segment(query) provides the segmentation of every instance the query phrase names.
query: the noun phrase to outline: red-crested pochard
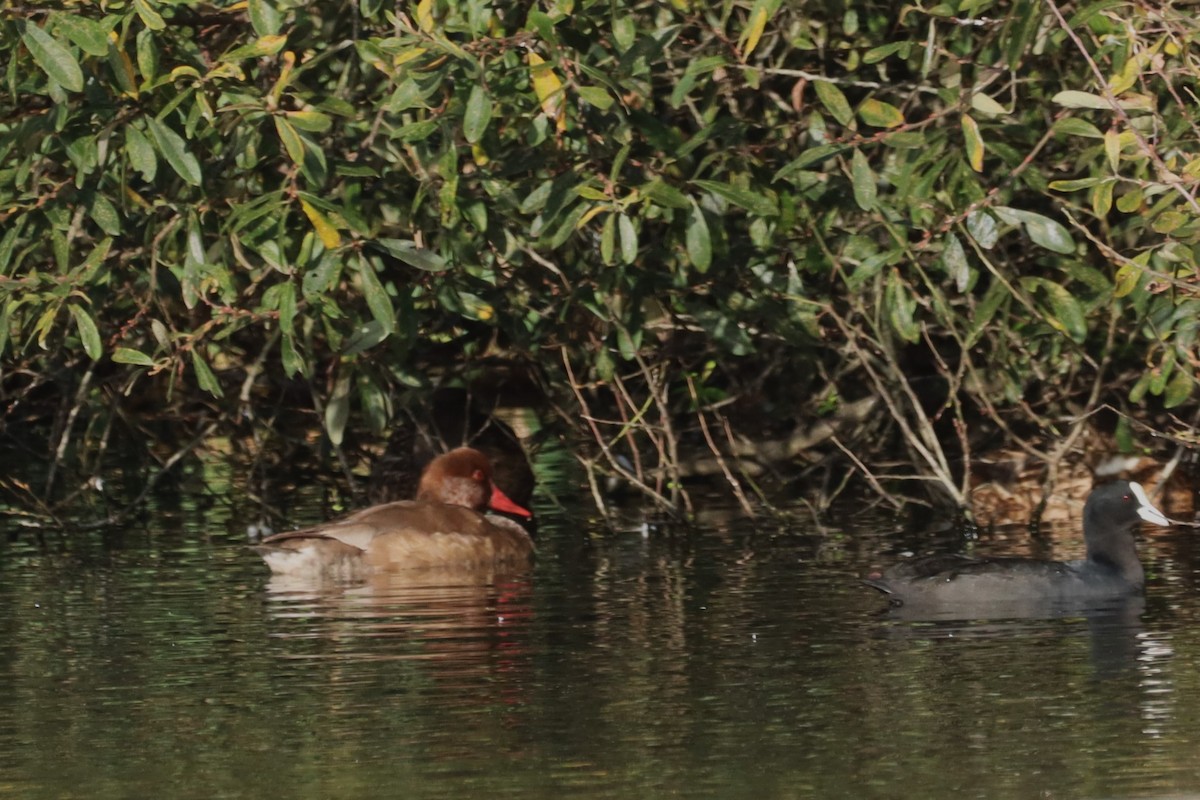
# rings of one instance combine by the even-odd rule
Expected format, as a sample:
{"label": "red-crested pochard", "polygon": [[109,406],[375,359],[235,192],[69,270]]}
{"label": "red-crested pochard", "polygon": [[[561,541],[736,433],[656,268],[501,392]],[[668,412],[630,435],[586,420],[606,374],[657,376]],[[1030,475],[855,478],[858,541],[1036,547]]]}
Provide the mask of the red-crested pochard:
{"label": "red-crested pochard", "polygon": [[489,509],[527,518],[531,512],[509,499],[492,481],[492,469],[487,457],[477,450],[463,446],[432,460],[422,474],[416,499],[371,506],[346,518],[319,526],[271,535],[255,547],[275,574],[355,579],[372,573],[431,568],[482,568],[526,565],[535,550],[532,539],[520,524],[502,516],[486,514]]}

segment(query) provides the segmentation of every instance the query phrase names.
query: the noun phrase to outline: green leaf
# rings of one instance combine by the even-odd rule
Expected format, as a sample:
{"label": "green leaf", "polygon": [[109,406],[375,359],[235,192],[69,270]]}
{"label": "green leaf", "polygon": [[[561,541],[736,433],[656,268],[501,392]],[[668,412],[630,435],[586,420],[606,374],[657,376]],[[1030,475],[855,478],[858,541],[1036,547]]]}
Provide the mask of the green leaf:
{"label": "green leaf", "polygon": [[360,256],[358,260],[358,272],[360,279],[362,292],[373,317],[383,326],[389,334],[394,332],[396,319],[395,312],[390,299],[371,263],[364,257]]}
{"label": "green leaf", "polygon": [[[157,79],[159,70],[159,53],[155,34],[147,28],[138,32],[136,39],[136,51],[137,65],[143,81],[147,83],[152,83]],[[114,45],[114,49],[110,55],[110,63],[114,64],[114,70],[122,84],[122,89],[136,94],[136,88],[132,86],[134,82],[134,77],[130,72],[127,61],[118,54]],[[120,69],[114,62],[120,62]],[[125,82],[129,83],[130,87],[124,86]]]}
{"label": "green leaf", "polygon": [[820,102],[839,123],[844,126],[850,126],[854,118],[854,112],[842,91],[832,82],[821,80],[813,81],[814,89]]}
{"label": "green leaf", "polygon": [[89,55],[101,57],[108,55],[109,40],[106,29],[99,23],[89,18],[73,14],[56,13],[51,16],[55,30],[62,33],[72,42]]}
{"label": "green leaf", "polygon": [[1163,404],[1165,408],[1173,408],[1183,404],[1192,394],[1195,383],[1195,379],[1188,369],[1176,369],[1165,388],[1163,396]]}
{"label": "green leaf", "polygon": [[236,61],[254,58],[261,58],[274,55],[282,50],[287,41],[287,37],[283,35],[265,35],[252,42],[237,48],[221,56],[218,60],[224,62]]}
{"label": "green leaf", "polygon": [[989,324],[1001,306],[1010,296],[1009,289],[1002,281],[993,281],[976,307],[971,317],[971,323],[966,343],[967,348],[973,347],[979,340],[984,332],[988,330]]}
{"label": "green leaf", "polygon": [[1137,287],[1144,271],[1137,265],[1130,263],[1124,263],[1117,271],[1115,276],[1114,297],[1120,298],[1128,295],[1134,291]]}
{"label": "green leaf", "polygon": [[1129,396],[1130,403],[1138,404],[1143,400],[1148,389],[1153,376],[1152,372],[1147,371],[1142,374],[1130,391]]}
{"label": "green leaf", "polygon": [[1119,172],[1120,164],[1120,156],[1121,148],[1120,135],[1114,127],[1105,132],[1104,145],[1110,168],[1113,173]]}
{"label": "green leaf", "polygon": [[41,28],[31,22],[23,22],[22,27],[22,39],[36,63],[52,80],[67,90],[76,92],[83,91],[84,79],[80,66],[70,50]]}
{"label": "green leaf", "polygon": [[1144,198],[1143,188],[1135,186],[1130,188],[1127,192],[1116,199],[1116,205],[1119,211],[1126,213],[1132,213],[1136,212],[1141,208]]}
{"label": "green leaf", "polygon": [[973,109],[986,117],[996,117],[1008,115],[1007,109],[992,97],[986,94],[977,92],[971,95],[971,105]]}
{"label": "green leaf", "polygon": [[154,363],[153,359],[138,350],[125,347],[116,347],[111,358],[114,362],[142,366],[153,367]]}
{"label": "green leaf", "polygon": [[1092,190],[1091,197],[1093,212],[1097,218],[1102,219],[1106,217],[1112,209],[1114,192],[1116,180],[1107,180]]}
{"label": "green leaf", "polygon": [[1049,188],[1056,191],[1071,192],[1096,186],[1108,179],[1098,178],[1088,178],[1082,179],[1053,181],[1049,183]]}
{"label": "green leaf", "polygon": [[788,176],[818,162],[823,161],[846,149],[848,145],[832,144],[818,146],[807,150],[797,158],[778,170],[772,178],[772,182],[784,179]]}
{"label": "green leaf", "polygon": [[303,164],[305,155],[304,143],[299,134],[285,116],[277,115],[273,117],[276,130],[280,140],[283,144],[288,155],[294,163],[298,165]]}
{"label": "green leaf", "polygon": [[194,155],[188,150],[185,140],[164,123],[152,117],[147,117],[146,122],[158,150],[174,171],[190,185],[198,186],[203,181],[199,163]]}
{"label": "green leaf", "polygon": [[883,60],[904,49],[903,57],[907,57],[907,51],[911,48],[912,43],[908,41],[896,42],[872,48],[862,55],[863,64],[873,64]]}
{"label": "green leaf", "polygon": [[[1067,90],[1057,93],[1050,101],[1065,108],[1079,108],[1103,110],[1113,110],[1113,104],[1102,96],[1076,90]],[[1130,93],[1117,98],[1115,103],[1120,109],[1128,111],[1147,111],[1153,109],[1153,100],[1145,96]]]}
{"label": "green leaf", "polygon": [[416,143],[428,138],[440,128],[441,124],[438,119],[431,119],[404,125],[394,130],[391,136],[404,143]]}
{"label": "green leaf", "polygon": [[777,216],[779,212],[778,207],[774,199],[766,195],[758,194],[737,188],[727,183],[708,180],[692,180],[693,184],[720,196],[732,203],[752,213],[762,216]]}
{"label": "green leaf", "polygon": [[125,133],[125,150],[131,166],[140,173],[147,182],[153,181],[157,171],[157,158],[152,144],[140,130],[132,125],[126,125],[124,129]]}
{"label": "green leaf", "polygon": [[575,88],[579,95],[586,103],[602,110],[607,110],[613,105],[614,101],[612,97],[607,90],[601,87],[585,86],[579,86]]}
{"label": "green leaf", "polygon": [[286,334],[292,334],[294,330],[294,320],[297,309],[295,286],[292,282],[282,283],[278,298],[277,308],[279,315],[280,329]]}
{"label": "green leaf", "polygon": [[333,392],[326,405],[324,419],[326,433],[333,445],[338,448],[342,443],[346,424],[349,416],[351,381],[350,376],[344,375],[338,379]]}
{"label": "green leaf", "polygon": [[98,329],[94,321],[87,311],[81,305],[72,303],[68,307],[70,312],[74,317],[78,334],[88,356],[95,362],[104,354]]}
{"label": "green leaf", "polygon": [[191,356],[193,370],[200,388],[215,397],[223,397],[223,392],[217,378],[203,357],[197,349],[192,349]]}
{"label": "green leaf", "polygon": [[493,110],[492,100],[482,85],[476,84],[472,89],[466,107],[463,123],[463,129],[464,137],[468,143],[474,144],[480,141],[490,122]]}
{"label": "green leaf", "polygon": [[297,350],[293,335],[284,333],[281,342],[281,360],[285,375],[290,376],[298,373],[302,375],[308,375],[307,364]]}
{"label": "green leaf", "polygon": [[954,233],[948,233],[942,255],[942,261],[947,274],[955,284],[956,289],[961,293],[966,291],[970,280],[970,273],[969,264],[965,250],[959,238]]}
{"label": "green leaf", "polygon": [[1052,130],[1057,133],[1088,138],[1103,139],[1105,134],[1093,124],[1084,120],[1072,117],[1064,117],[1053,125]]}
{"label": "green leaf", "polygon": [[166,27],[166,23],[156,9],[152,0],[134,0],[133,6],[146,27],[152,30],[161,30]]}
{"label": "green leaf", "polygon": [[320,133],[330,130],[332,123],[332,117],[322,112],[308,110],[310,111],[292,111],[286,112],[286,119],[297,129],[309,132]]}
{"label": "green leaf", "polygon": [[978,210],[969,214],[966,223],[968,232],[975,241],[984,249],[990,249],[997,243],[999,236],[998,227],[995,218],[984,210]]}
{"label": "green leaf", "polygon": [[360,373],[357,378],[359,402],[360,407],[367,420],[370,430],[378,436],[385,431],[387,423],[392,414],[392,407],[388,393],[368,374]]}
{"label": "green leaf", "polygon": [[853,191],[856,202],[862,210],[869,211],[875,209],[877,198],[876,176],[870,167],[866,157],[858,148],[853,151],[851,172]]}
{"label": "green leaf", "polygon": [[887,307],[888,317],[892,327],[899,336],[906,341],[915,344],[920,340],[920,328],[915,319],[916,301],[898,275],[893,275],[888,282],[885,292],[885,303]]}
{"label": "green leaf", "polygon": [[688,257],[693,266],[701,273],[706,273],[711,266],[712,256],[711,240],[708,225],[702,210],[698,204],[692,201],[685,234],[686,246]]}
{"label": "green leaf", "polygon": [[656,179],[640,187],[640,192],[662,206],[682,210],[691,208],[692,200],[681,191],[660,179]]}
{"label": "green leaf", "polygon": [[26,222],[27,217],[18,215],[16,216],[11,225],[0,240],[0,275],[6,274],[10,263],[17,239]]}
{"label": "green leaf", "polygon": [[374,240],[374,244],[378,245],[384,249],[390,254],[413,267],[426,271],[437,272],[448,270],[449,266],[441,256],[429,249],[418,247],[415,242],[408,240],[384,238]]}
{"label": "green leaf", "polygon": [[898,127],[906,123],[903,115],[898,108],[885,102],[869,98],[858,107],[858,116],[867,124],[875,127],[888,128]]}
{"label": "green leaf", "polygon": [[1166,210],[1157,216],[1153,221],[1151,227],[1156,233],[1163,234],[1169,234],[1173,232],[1184,225],[1188,220],[1187,216],[1179,211],[1171,210]]}
{"label": "green leaf", "polygon": [[1067,229],[1060,223],[1042,215],[1031,212],[1020,212],[1023,226],[1030,237],[1035,243],[1048,250],[1062,254],[1073,254],[1075,250],[1075,243]]}
{"label": "green leaf", "polygon": [[98,193],[93,196],[89,211],[92,218],[104,233],[110,236],[118,236],[121,232],[121,218],[119,212],[113,204],[105,195]]}
{"label": "green leaf", "polygon": [[1018,66],[1026,50],[1036,34],[1042,19],[1040,0],[1022,0],[1015,4],[1008,16],[1010,21],[1000,39],[1003,44],[1008,67],[1015,70]]}
{"label": "green leaf", "polygon": [[625,214],[618,214],[618,238],[620,246],[621,262],[627,264],[632,264],[636,259],[638,251],[638,235],[635,227],[629,216]]}
{"label": "green leaf", "polygon": [[600,248],[601,262],[607,266],[611,266],[616,263],[615,256],[616,228],[616,214],[608,214],[603,225],[601,235]]}
{"label": "green leaf", "polygon": [[342,355],[351,356],[367,351],[388,338],[391,334],[388,328],[375,319],[371,319],[358,327],[347,340],[342,349]]}
{"label": "green leaf", "polygon": [[1101,96],[1076,90],[1066,90],[1058,93],[1051,98],[1051,102],[1068,108],[1111,109],[1109,102]]}
{"label": "green leaf", "polygon": [[279,34],[282,22],[282,17],[273,4],[265,0],[248,0],[248,11],[252,26],[257,35],[264,36]]}
{"label": "green leaf", "polygon": [[1021,282],[1028,290],[1041,290],[1047,299],[1049,311],[1046,315],[1047,321],[1052,327],[1065,333],[1074,341],[1081,342],[1086,338],[1087,328],[1084,310],[1077,298],[1063,286],[1043,278],[1026,278]]}

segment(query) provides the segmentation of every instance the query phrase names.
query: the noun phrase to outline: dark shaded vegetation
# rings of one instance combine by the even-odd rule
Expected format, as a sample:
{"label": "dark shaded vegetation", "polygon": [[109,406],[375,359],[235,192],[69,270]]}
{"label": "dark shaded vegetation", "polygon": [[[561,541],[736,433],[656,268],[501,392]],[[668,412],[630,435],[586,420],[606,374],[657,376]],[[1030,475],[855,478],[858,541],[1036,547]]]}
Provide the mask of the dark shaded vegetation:
{"label": "dark shaded vegetation", "polygon": [[1051,486],[1059,463],[1093,425],[1122,452],[1195,447],[1200,139],[1191,104],[1198,72],[1188,53],[1200,27],[1191,14],[1130,4],[1019,1],[921,9],[903,3],[637,3],[342,2],[132,3],[82,8],[73,3],[5,4],[0,13],[4,82],[0,103],[0,382],[10,467],[2,482],[14,507],[54,519],[113,453],[145,463],[147,485],[202,447],[229,450],[262,484],[308,454],[352,480],[397,426],[425,427],[442,390],[463,390],[462,416],[511,405],[536,408],[546,435],[571,441],[603,505],[602,476],[615,473],[666,507],[688,511],[687,478],[716,475],[751,509],[777,485],[799,481],[821,503],[858,478],[878,493],[967,505],[973,455],[1008,443],[1044,467]]}

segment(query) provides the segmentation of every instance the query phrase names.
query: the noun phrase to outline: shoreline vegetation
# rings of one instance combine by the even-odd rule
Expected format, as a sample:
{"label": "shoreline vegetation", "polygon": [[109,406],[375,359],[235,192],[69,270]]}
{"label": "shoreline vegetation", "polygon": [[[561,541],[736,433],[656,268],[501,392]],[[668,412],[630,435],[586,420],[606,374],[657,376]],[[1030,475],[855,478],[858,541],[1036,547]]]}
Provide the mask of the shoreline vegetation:
{"label": "shoreline vegetation", "polygon": [[[822,509],[849,492],[898,508],[910,502],[960,509],[981,522],[1068,516],[1098,475],[1165,483],[1178,498],[1167,514],[1194,514],[1200,410],[1200,260],[1199,19],[1187,11],[1128,3],[1027,0],[918,6],[893,1],[842,6],[777,0],[535,3],[252,0],[233,3],[147,0],[0,4],[0,396],[3,400],[1,504],[27,524],[108,525],[128,520],[161,479],[202,452],[228,452],[249,483],[310,457],[359,497],[391,434],[435,429],[458,445],[503,418],[532,446],[554,439],[577,459],[601,511],[613,480],[672,515],[691,515],[695,481],[721,485],[750,514],[767,513],[781,491]],[[115,461],[142,464],[141,489],[120,506],[84,521],[72,510]],[[437,415],[460,418],[449,434]]]}

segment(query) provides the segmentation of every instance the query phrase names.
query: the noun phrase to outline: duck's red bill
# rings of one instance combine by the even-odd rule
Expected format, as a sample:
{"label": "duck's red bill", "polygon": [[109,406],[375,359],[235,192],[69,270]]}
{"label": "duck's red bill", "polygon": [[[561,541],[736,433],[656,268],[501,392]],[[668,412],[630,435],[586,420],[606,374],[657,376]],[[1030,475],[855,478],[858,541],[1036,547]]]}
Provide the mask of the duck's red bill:
{"label": "duck's red bill", "polygon": [[532,518],[532,513],[512,500],[497,487],[493,485],[492,494],[489,503],[489,507],[494,510],[512,514],[528,518]]}

